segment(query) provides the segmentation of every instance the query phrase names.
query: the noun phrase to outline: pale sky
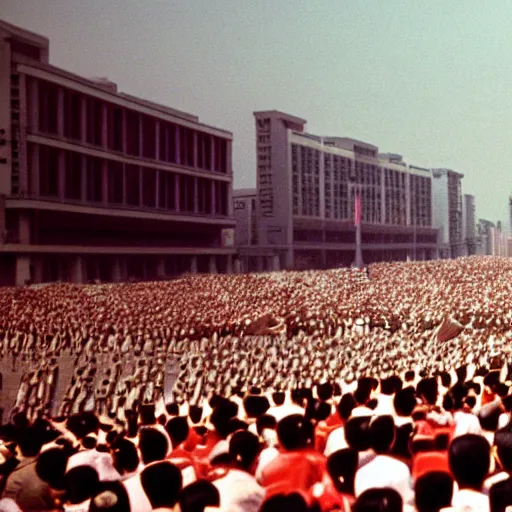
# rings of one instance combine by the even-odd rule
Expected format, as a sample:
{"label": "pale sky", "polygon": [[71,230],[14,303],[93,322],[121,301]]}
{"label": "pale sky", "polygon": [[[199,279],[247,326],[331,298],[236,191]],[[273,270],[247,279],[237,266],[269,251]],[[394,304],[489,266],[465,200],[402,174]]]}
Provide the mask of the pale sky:
{"label": "pale sky", "polygon": [[198,115],[201,121],[234,132],[234,187],[255,187],[255,144],[253,110],[277,109],[308,119],[307,131],[319,135],[348,136],[374,144],[383,152],[401,153],[409,163],[422,166],[451,168],[464,174],[463,191],[476,195],[477,217],[508,223],[508,197],[512,189],[512,0],[16,0],[0,0],[0,18],[49,37],[51,64],[85,76],[104,76],[116,82],[121,90]]}

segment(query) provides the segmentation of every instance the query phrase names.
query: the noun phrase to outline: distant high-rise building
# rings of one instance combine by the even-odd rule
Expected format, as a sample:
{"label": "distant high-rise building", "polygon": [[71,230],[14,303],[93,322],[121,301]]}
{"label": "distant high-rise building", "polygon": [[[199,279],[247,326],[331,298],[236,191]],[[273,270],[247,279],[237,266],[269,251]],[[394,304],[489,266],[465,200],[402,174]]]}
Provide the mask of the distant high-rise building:
{"label": "distant high-rise building", "polygon": [[434,226],[439,230],[438,234],[439,256],[442,258],[453,258],[464,255],[464,240],[462,208],[462,200],[461,181],[464,175],[449,169],[432,169],[433,183]]}
{"label": "distant high-rise building", "polygon": [[475,196],[468,194],[464,194],[463,201],[463,230],[466,253],[468,255],[472,255],[476,254],[476,229],[475,206]]}
{"label": "distant high-rise building", "polygon": [[508,229],[509,227],[509,232],[512,233],[512,193],[509,197],[509,224]]}
{"label": "distant high-rise building", "polygon": [[49,39],[0,21],[0,141],[0,231],[0,284],[68,280],[79,282],[93,280],[114,281],[157,278],[184,272],[229,272],[235,252],[232,236],[235,224],[232,214],[232,133],[199,122],[196,116],[120,92],[116,85],[104,79],[87,79],[51,65],[48,60]]}
{"label": "distant high-rise building", "polygon": [[380,154],[374,145],[348,138],[316,136],[305,132],[306,120],[278,111],[255,112],[257,161],[257,208],[258,248],[249,249],[254,256],[269,262],[271,254],[278,255],[280,268],[325,268],[350,265],[354,262],[356,245],[354,210],[356,202],[356,190],[360,191],[361,232],[363,263],[386,260],[427,259],[436,257],[436,232],[432,225],[432,181],[429,169],[409,165],[397,154]]}

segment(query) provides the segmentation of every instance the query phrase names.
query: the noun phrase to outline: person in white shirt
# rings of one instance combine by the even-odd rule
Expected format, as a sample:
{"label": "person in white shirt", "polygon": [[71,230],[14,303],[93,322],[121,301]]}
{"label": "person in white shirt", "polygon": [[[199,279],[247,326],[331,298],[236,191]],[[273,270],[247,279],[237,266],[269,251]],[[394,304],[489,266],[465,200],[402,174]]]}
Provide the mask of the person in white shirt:
{"label": "person in white shirt", "polygon": [[449,448],[449,462],[450,468],[458,487],[453,496],[452,501],[452,507],[458,510],[471,511],[476,510],[485,512],[490,510],[489,503],[489,498],[481,491],[486,477],[488,473],[490,462],[490,446],[487,440],[483,436],[472,434],[468,434],[455,438],[452,442]]}
{"label": "person in white shirt", "polygon": [[375,451],[376,455],[373,460],[357,471],[355,479],[355,494],[357,498],[364,492],[369,489],[376,488],[389,488],[393,489],[399,493],[404,503],[411,503],[413,499],[413,495],[411,485],[411,476],[410,471],[406,464],[388,455],[394,443],[396,430],[392,416],[380,416],[373,419],[370,425],[370,441],[372,449]]}
{"label": "person in white shirt", "polygon": [[453,415],[455,426],[454,437],[458,437],[467,434],[482,435],[482,429],[478,418],[472,411],[476,403],[476,398],[473,396],[469,396],[465,398],[463,403]]}

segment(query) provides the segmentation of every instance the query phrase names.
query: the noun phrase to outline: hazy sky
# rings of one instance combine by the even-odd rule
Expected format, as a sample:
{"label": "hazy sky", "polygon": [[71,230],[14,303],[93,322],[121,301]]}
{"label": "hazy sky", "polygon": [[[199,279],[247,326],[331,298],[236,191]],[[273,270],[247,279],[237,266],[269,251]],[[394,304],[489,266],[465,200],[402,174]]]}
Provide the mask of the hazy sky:
{"label": "hazy sky", "polygon": [[118,83],[119,89],[199,115],[200,121],[233,131],[235,187],[255,186],[255,139],[252,111],[275,108],[307,119],[310,133],[355,137],[379,146],[380,151],[401,153],[409,163],[430,167],[447,167],[464,173],[463,190],[476,196],[477,216],[507,222],[508,197],[512,189],[512,0],[85,0],[0,0],[0,18],[50,37],[50,63],[85,76],[105,76]]}

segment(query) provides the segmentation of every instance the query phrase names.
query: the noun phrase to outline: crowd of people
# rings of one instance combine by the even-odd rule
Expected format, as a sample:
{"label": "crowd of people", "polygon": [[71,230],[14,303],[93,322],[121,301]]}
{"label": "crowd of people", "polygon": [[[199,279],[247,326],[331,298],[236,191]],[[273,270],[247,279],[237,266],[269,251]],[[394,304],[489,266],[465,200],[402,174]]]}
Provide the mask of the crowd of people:
{"label": "crowd of people", "polygon": [[[512,502],[512,389],[512,258],[469,257],[446,261],[382,263],[363,271],[353,269],[237,275],[189,275],[169,282],[82,286],[66,284],[0,289],[0,358],[24,373],[0,432],[0,510],[138,511],[165,510],[199,511],[352,510],[359,512],[438,511],[442,509],[504,511]],[[59,367],[64,356],[72,369]]]}

